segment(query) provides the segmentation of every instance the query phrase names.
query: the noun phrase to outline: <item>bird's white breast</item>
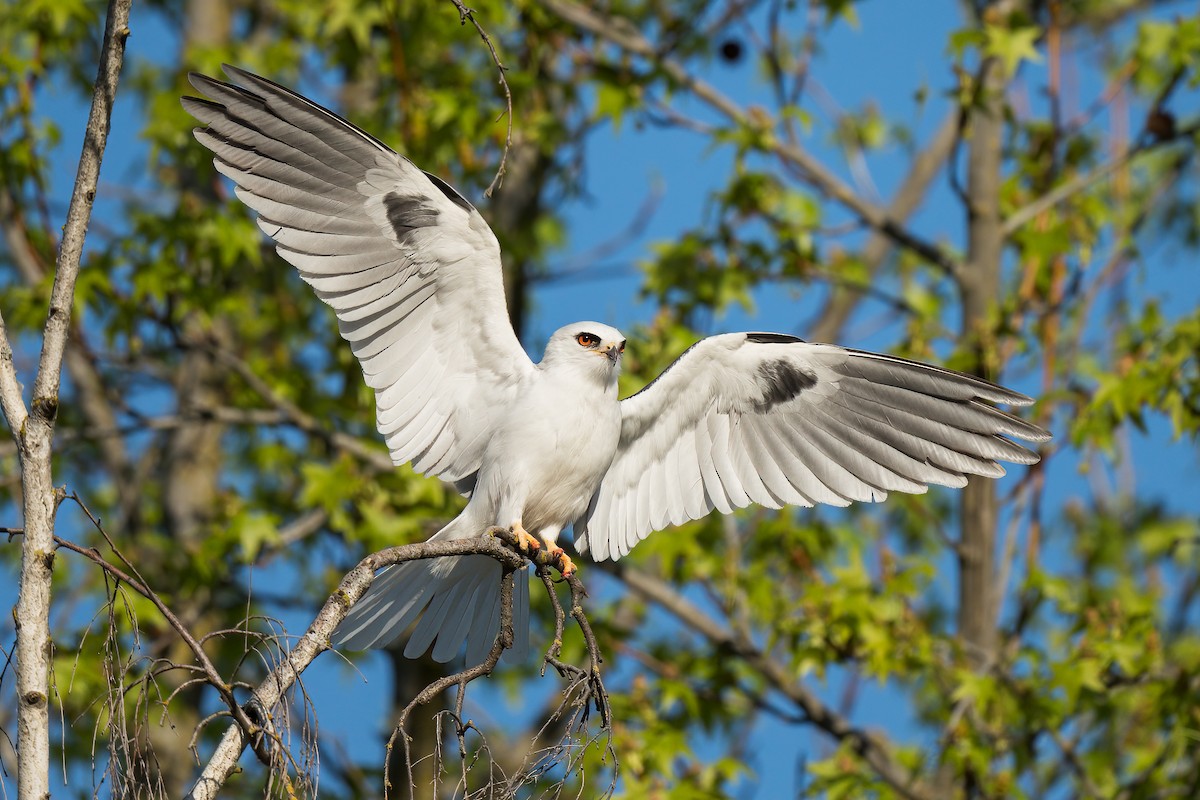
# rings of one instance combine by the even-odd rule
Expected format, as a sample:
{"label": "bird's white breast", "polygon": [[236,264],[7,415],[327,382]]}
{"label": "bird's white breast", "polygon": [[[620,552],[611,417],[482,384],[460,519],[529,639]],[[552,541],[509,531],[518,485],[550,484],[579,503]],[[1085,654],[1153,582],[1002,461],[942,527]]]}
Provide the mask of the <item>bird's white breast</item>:
{"label": "bird's white breast", "polygon": [[[489,494],[489,505],[498,513],[507,497],[521,505],[520,520],[531,533],[549,527],[565,527],[582,515],[615,455],[620,432],[621,414],[615,386],[604,387],[587,377],[571,373],[557,375],[543,372],[521,393],[503,417],[488,446],[480,478],[480,487]],[[514,521],[497,519],[494,524],[507,525]]]}

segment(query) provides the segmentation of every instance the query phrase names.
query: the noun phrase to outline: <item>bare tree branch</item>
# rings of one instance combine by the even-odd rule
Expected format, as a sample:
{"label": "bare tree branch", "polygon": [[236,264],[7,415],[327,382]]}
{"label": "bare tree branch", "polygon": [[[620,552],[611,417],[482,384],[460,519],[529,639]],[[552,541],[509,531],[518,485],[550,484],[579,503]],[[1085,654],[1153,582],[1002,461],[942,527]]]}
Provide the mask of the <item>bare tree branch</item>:
{"label": "bare tree branch", "polygon": [[58,256],[37,374],[34,381],[30,414],[25,415],[11,360],[11,347],[5,330],[0,330],[0,399],[18,444],[22,478],[24,525],[19,599],[17,607],[18,777],[18,797],[27,800],[49,797],[49,675],[51,648],[49,621],[51,580],[54,557],[54,522],[57,500],[52,477],[51,450],[63,358],[70,325],[75,286],[107,137],[127,37],[131,0],[110,0],[100,59],[83,146]]}
{"label": "bare tree branch", "polygon": [[[939,127],[927,147],[914,158],[908,173],[889,204],[888,213],[896,219],[903,221],[913,214],[923,201],[934,179],[951,153],[958,135],[958,111],[951,112]],[[849,287],[835,288],[819,319],[809,332],[813,341],[824,342],[836,341],[847,320],[864,293]],[[868,273],[868,282],[880,271],[893,247],[893,241],[886,233],[876,230],[868,239],[860,255]]]}
{"label": "bare tree branch", "polygon": [[305,432],[325,439],[334,447],[356,457],[381,471],[391,471],[395,466],[389,455],[350,435],[330,430],[329,427],[274,390],[267,382],[257,375],[249,365],[236,355],[212,343],[209,348],[216,359],[233,369],[246,383],[253,390],[285,416],[296,427]]}
{"label": "bare tree branch", "polygon": [[13,352],[2,312],[0,312],[0,404],[15,443],[20,446],[28,412],[23,399],[21,388],[15,369]]}
{"label": "bare tree branch", "polygon": [[1200,131],[1200,124],[1195,124],[1181,130],[1173,138],[1147,140],[1143,138],[1117,155],[1092,169],[1066,181],[1011,214],[1004,220],[1003,229],[1005,237],[1010,237],[1037,216],[1074,195],[1085,190],[1141,156]]}
{"label": "bare tree branch", "polygon": [[33,404],[35,415],[40,404],[48,403],[56,409],[63,357],[70,321],[75,285],[79,270],[84,242],[96,193],[100,167],[107,140],[126,39],[130,33],[128,24],[131,0],[110,0],[100,65],[96,81],[83,147],[59,252],[37,376],[34,383]]}
{"label": "bare tree branch", "polygon": [[[773,137],[766,137],[765,147],[786,163],[800,170],[808,182],[849,210],[869,226],[952,276],[960,270],[960,262],[942,247],[919,237],[907,228],[887,210],[862,197],[817,159],[796,144]],[[588,7],[565,0],[543,0],[544,7],[564,20],[633,54],[648,59],[671,79],[690,91],[737,125],[752,125],[751,116],[736,103],[710,84],[698,78],[677,61],[663,55],[629,21],[616,17],[608,17]]]}
{"label": "bare tree branch", "polygon": [[[475,554],[486,555],[496,559],[506,571],[518,569],[527,562],[516,548],[515,539],[507,529],[493,528],[484,536],[452,541],[427,542],[390,548],[366,557],[344,577],[337,589],[324,605],[308,629],[284,659],[254,691],[246,706],[253,706],[261,717],[266,717],[297,681],[300,675],[315,658],[330,647],[330,636],[352,607],[368,590],[378,570],[391,565],[419,559]],[[233,725],[226,733],[188,796],[189,800],[209,800],[215,797],[234,770],[242,752],[250,742],[241,726]]]}

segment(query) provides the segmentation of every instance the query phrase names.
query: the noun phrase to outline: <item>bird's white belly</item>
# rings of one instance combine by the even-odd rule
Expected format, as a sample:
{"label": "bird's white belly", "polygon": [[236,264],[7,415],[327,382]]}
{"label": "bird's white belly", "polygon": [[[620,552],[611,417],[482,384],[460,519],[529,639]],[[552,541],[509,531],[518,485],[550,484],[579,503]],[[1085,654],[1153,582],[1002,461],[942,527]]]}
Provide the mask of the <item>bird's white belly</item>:
{"label": "bird's white belly", "polygon": [[[487,493],[486,503],[494,524],[506,526],[519,520],[530,533],[567,526],[583,514],[616,452],[620,430],[620,409],[614,392],[581,397],[548,387],[547,391],[530,393],[521,399],[504,419],[488,447],[477,488]],[[570,397],[579,402],[563,403],[563,396]],[[500,518],[515,514],[513,519]]]}

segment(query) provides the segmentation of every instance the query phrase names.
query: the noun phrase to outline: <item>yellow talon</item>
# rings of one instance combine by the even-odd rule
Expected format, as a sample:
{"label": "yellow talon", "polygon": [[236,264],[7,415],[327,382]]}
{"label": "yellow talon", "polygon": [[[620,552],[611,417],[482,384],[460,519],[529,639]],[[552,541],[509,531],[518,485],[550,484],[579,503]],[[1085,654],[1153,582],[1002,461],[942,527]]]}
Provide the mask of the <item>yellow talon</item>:
{"label": "yellow talon", "polygon": [[572,560],[561,548],[555,547],[548,552],[549,561],[557,567],[564,578],[570,577],[577,570]]}
{"label": "yellow talon", "polygon": [[528,533],[518,521],[512,524],[512,530],[518,541],[518,545],[523,552],[528,552],[531,548],[536,551],[541,548],[537,539]]}

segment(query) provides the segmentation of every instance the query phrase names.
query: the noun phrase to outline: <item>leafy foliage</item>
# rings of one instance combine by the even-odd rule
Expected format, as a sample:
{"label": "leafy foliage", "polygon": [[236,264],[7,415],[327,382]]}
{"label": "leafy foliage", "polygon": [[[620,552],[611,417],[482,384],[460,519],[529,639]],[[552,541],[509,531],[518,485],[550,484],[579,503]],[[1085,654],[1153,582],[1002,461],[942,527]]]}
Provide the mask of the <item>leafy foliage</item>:
{"label": "leafy foliage", "polygon": [[[516,324],[531,329],[529,307],[572,242],[571,211],[587,200],[588,175],[622,165],[588,163],[588,143],[613,134],[630,143],[648,129],[701,140],[709,150],[704,210],[670,238],[638,245],[642,293],[656,314],[631,334],[623,394],[641,387],[718,320],[754,314],[782,296],[815,297],[813,327],[839,337],[873,319],[872,342],[895,352],[1012,379],[1042,399],[1032,413],[1058,435],[1042,462],[1006,483],[990,522],[998,524],[995,647],[979,653],[959,618],[965,594],[989,588],[957,585],[973,524],[949,492],[893,497],[881,508],[754,510],[652,537],[619,565],[585,566],[597,589],[587,609],[607,656],[621,797],[720,798],[786,785],[804,797],[1183,797],[1197,793],[1200,638],[1195,634],[1199,535],[1195,497],[1169,503],[1153,492],[1163,466],[1129,444],[1144,432],[1174,465],[1193,459],[1200,422],[1200,313],[1195,278],[1169,260],[1194,261],[1196,123],[1182,113],[1200,80],[1200,23],[1118,1],[974,4],[947,39],[944,60],[906,112],[871,96],[830,99],[819,77],[844,68],[831,44],[848,26],[873,31],[873,6],[847,0],[598,4],[582,19],[571,4],[485,1],[471,5],[505,62],[516,114],[509,175],[492,201],[478,203],[501,237]],[[199,636],[220,672],[252,685],[277,655],[263,637],[281,632],[273,617],[307,618],[363,553],[425,537],[462,506],[453,490],[390,465],[374,433],[373,399],[329,315],[273,251],[188,135],[192,122],[178,106],[188,69],[212,73],[231,61],[322,99],[471,197],[482,197],[505,145],[504,101],[490,55],[450,2],[192,2],[138,8],[134,33],[170,42],[132,54],[122,85],[124,156],[109,160],[77,292],[67,388],[61,403],[55,480],[77,490],[139,571]],[[122,780],[181,796],[194,776],[189,744],[209,753],[222,726],[204,722],[220,701],[162,666],[191,658],[155,607],[63,553],[56,564],[55,674],[70,792],[86,797],[109,765]],[[76,144],[76,124],[56,109],[89,91],[102,5],[83,0],[5,4],[0,55],[0,304],[23,371],[35,362],[64,196],[57,164]],[[974,209],[969,169],[979,127],[998,102],[1003,132],[997,190],[1004,244],[982,316],[968,324]],[[347,749],[297,716],[296,733],[319,746],[322,796],[377,796],[384,751]],[[883,201],[871,171],[914,176],[923,157],[939,166]],[[63,506],[60,535],[105,550],[103,538]],[[306,789],[310,752],[266,791],[285,796]],[[510,665],[501,678],[514,697],[537,690],[529,665]],[[953,122],[953,147],[938,147],[921,120],[934,111]],[[267,780],[253,767],[227,791],[257,797]],[[3,479],[0,499],[14,528],[20,482]],[[387,662],[398,685],[430,668]],[[526,707],[514,725],[540,727],[550,712]],[[792,310],[754,325],[794,330]],[[1067,68],[1101,76],[1076,87],[1060,77]],[[4,476],[17,474],[13,450],[0,448]],[[752,103],[725,88],[734,69]],[[570,633],[562,658],[583,652]]]}

